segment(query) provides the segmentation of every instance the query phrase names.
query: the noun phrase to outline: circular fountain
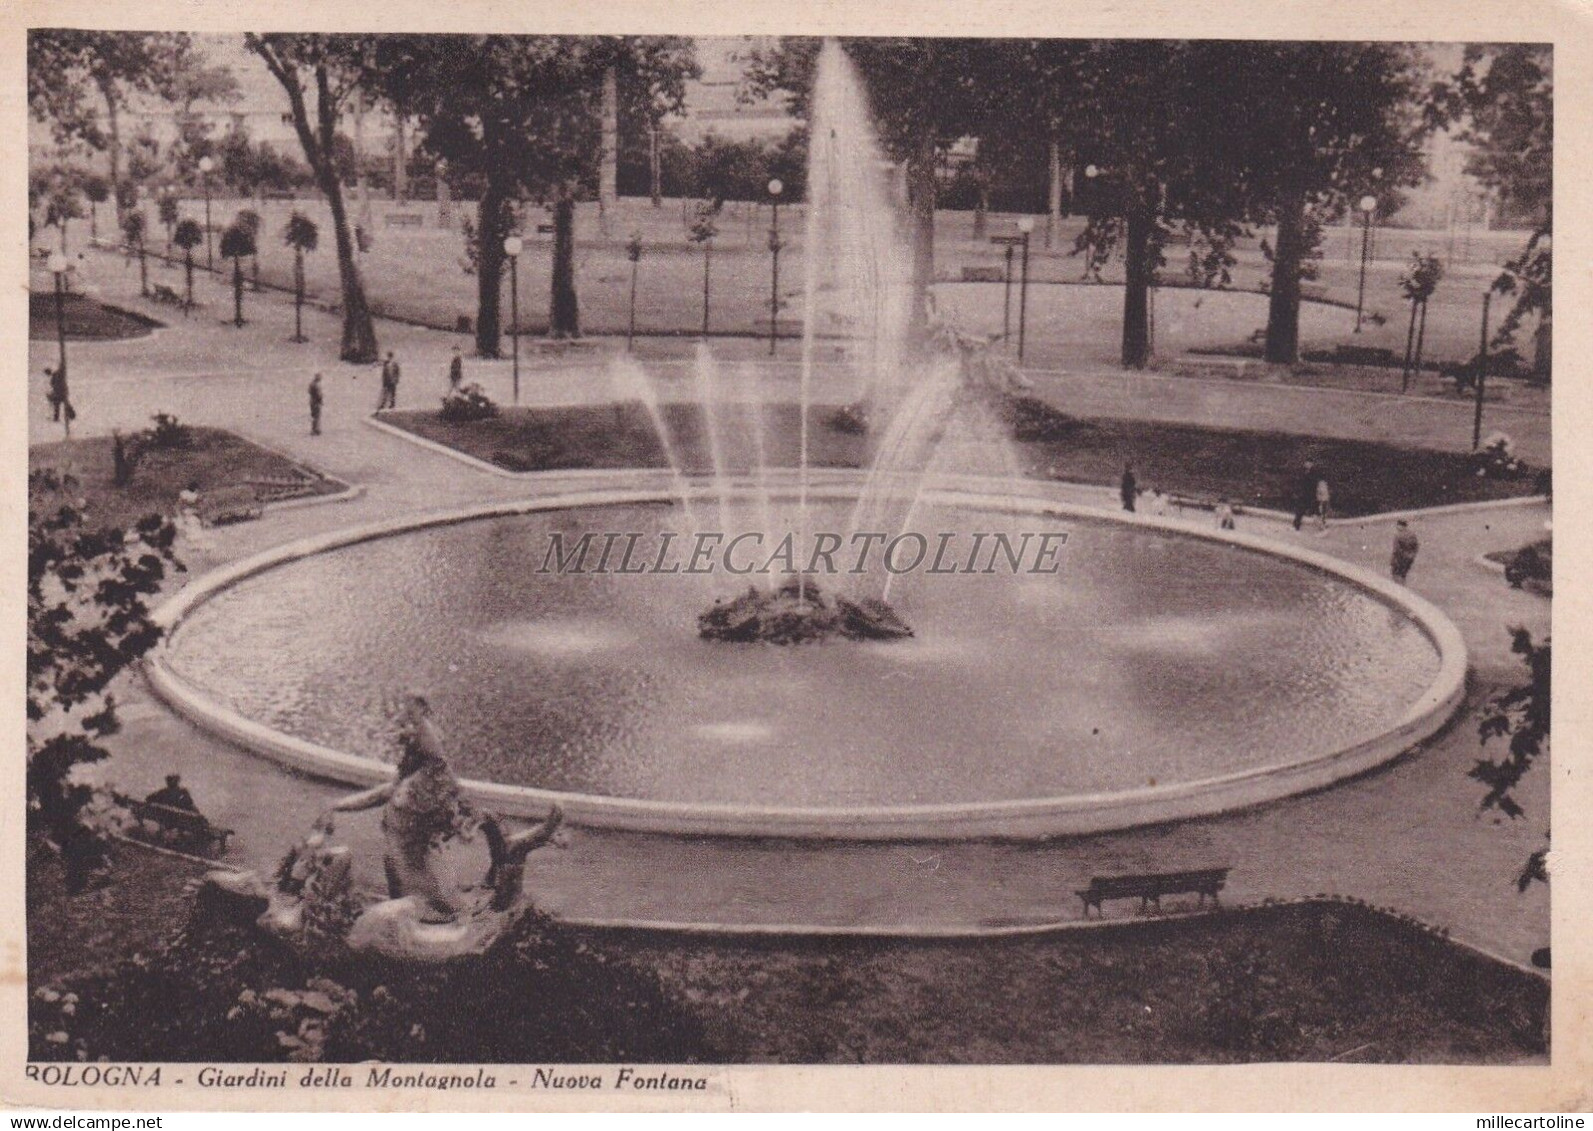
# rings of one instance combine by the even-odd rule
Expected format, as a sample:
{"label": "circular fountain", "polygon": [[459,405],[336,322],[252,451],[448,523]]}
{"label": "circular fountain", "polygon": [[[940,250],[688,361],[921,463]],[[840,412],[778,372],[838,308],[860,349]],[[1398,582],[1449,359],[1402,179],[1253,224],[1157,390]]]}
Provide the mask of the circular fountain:
{"label": "circular fountain", "polygon": [[[1456,631],[1436,610],[1378,578],[1261,540],[1116,517],[998,492],[935,488],[919,505],[925,526],[965,531],[1025,524],[1068,533],[1058,573],[902,573],[891,600],[915,635],[892,640],[829,640],[788,647],[702,639],[695,618],[722,576],[539,572],[552,533],[666,532],[681,513],[667,491],[627,490],[622,472],[610,488],[344,532],[273,550],[198,583],[163,613],[173,630],[151,669],[158,690],[201,724],[316,775],[361,784],[388,776],[390,699],[406,686],[426,687],[449,738],[451,758],[480,800],[507,813],[538,816],[556,801],[575,824],[678,832],[864,838],[1051,835],[1095,831],[1211,813],[1318,787],[1386,761],[1440,727],[1462,694],[1465,656]],[[857,485],[810,486],[809,512],[838,521],[855,507]],[[796,495],[777,489],[774,502],[795,510]]]}
{"label": "circular fountain", "polygon": [[[865,838],[1041,836],[1098,831],[1214,813],[1324,786],[1387,761],[1440,728],[1462,697],[1466,651],[1448,619],[1408,590],[1326,557],[1256,537],[1068,506],[1019,472],[1009,411],[1024,382],[997,351],[944,327],[930,350],[908,350],[908,263],[856,80],[833,42],[820,53],[804,228],[804,335],[796,404],[754,368],[729,381],[701,346],[689,382],[669,389],[623,355],[611,364],[616,399],[641,406],[656,432],[660,469],[587,473],[585,490],[348,530],[281,547],[199,580],[160,613],[170,633],[150,666],[157,691],[204,726],[316,776],[363,785],[391,776],[393,700],[410,687],[428,694],[468,792],[505,814],[539,816],[556,803],[574,824],[699,834]],[[856,472],[815,469],[813,428],[828,418],[867,432],[866,456]],[[814,358],[820,329],[851,346],[844,413],[820,411]],[[811,551],[873,535],[924,547],[909,566],[881,546],[869,564],[845,557],[823,570]],[[666,551],[708,531],[727,549],[710,574]],[[581,538],[601,547],[598,568],[565,568]],[[1054,555],[1017,552],[1025,537],[1048,539]],[[693,402],[690,428],[678,426],[681,395]],[[728,552],[742,537],[766,555]]]}

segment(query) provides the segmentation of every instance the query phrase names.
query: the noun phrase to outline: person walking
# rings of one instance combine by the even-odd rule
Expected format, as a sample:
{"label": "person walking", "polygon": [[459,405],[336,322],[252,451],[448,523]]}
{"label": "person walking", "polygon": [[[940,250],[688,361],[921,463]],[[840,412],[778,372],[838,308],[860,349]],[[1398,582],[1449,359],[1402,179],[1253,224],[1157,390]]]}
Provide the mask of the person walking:
{"label": "person walking", "polygon": [[1232,531],[1236,529],[1235,511],[1229,500],[1225,497],[1221,497],[1218,501],[1215,511],[1219,529]]}
{"label": "person walking", "polygon": [[448,376],[450,392],[456,392],[461,386],[463,377],[462,356],[460,346],[456,345],[453,350],[452,358],[450,362]]}
{"label": "person walking", "polygon": [[1393,578],[1403,584],[1405,582],[1419,550],[1419,540],[1405,520],[1399,520],[1396,524],[1396,529],[1391,558],[1391,573]]}
{"label": "person walking", "polygon": [[401,370],[393,352],[389,351],[382,367],[382,386],[377,411],[390,408],[396,408],[396,398]]}
{"label": "person walking", "polygon": [[1294,500],[1293,529],[1297,531],[1301,530],[1304,517],[1315,509],[1318,479],[1313,461],[1307,460],[1295,485]]}
{"label": "person walking", "polygon": [[322,373],[316,372],[308,386],[309,410],[312,436],[321,435],[321,421],[324,397],[322,386]]}
{"label": "person walking", "polygon": [[1132,463],[1126,461],[1120,483],[1120,497],[1123,509],[1131,513],[1135,511],[1138,492],[1137,480],[1135,476]]}
{"label": "person walking", "polygon": [[1318,477],[1315,488],[1315,506],[1317,519],[1318,533],[1322,535],[1326,533],[1331,504],[1331,491],[1329,483],[1325,476]]}
{"label": "person walking", "polygon": [[77,415],[70,399],[65,364],[55,368],[46,367],[45,372],[48,380],[47,399],[52,408],[52,421],[64,423],[66,435],[70,439],[72,422]]}

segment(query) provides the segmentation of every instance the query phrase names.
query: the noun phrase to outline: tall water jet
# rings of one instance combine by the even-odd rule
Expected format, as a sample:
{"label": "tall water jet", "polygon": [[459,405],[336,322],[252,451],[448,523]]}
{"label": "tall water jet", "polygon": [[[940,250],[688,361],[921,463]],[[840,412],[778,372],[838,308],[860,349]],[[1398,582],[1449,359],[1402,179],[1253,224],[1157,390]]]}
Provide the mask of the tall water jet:
{"label": "tall water jet", "polygon": [[721,398],[719,376],[717,364],[706,342],[698,342],[695,348],[693,370],[695,388],[705,442],[708,452],[714,487],[714,496],[718,502],[721,526],[725,528],[733,527],[729,473],[724,448],[724,430],[721,409]]}
{"label": "tall water jet", "polygon": [[673,492],[680,501],[690,530],[701,529],[680,458],[663,415],[659,396],[652,379],[645,369],[627,356],[616,356],[609,362],[608,371],[611,382],[621,401],[635,401],[642,405],[648,416],[667,463]]}

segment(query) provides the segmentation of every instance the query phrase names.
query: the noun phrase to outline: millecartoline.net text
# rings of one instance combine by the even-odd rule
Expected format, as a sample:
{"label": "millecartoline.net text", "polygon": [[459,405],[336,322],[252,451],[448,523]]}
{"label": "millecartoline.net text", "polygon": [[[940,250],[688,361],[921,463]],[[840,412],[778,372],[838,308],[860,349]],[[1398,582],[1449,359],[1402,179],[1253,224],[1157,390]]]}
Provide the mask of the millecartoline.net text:
{"label": "millecartoline.net text", "polygon": [[859,532],[846,535],[831,532],[770,534],[761,532],[580,532],[549,531],[538,574],[726,574],[734,576],[839,575],[884,572],[895,575],[918,572],[933,574],[1054,574],[1061,571],[1061,551],[1069,538],[1066,531],[901,533]]}

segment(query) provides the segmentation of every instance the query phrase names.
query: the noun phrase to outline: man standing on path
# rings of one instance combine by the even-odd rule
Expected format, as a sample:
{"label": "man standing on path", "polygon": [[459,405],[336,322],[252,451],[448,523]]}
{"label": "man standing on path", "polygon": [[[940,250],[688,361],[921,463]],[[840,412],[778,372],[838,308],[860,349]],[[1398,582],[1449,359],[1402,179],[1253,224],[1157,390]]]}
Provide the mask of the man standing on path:
{"label": "man standing on path", "polygon": [[76,414],[70,401],[66,369],[64,364],[55,368],[46,367],[45,372],[48,380],[47,399],[52,408],[52,422],[65,422],[66,434],[70,437],[70,425]]}
{"label": "man standing on path", "polygon": [[1405,582],[1419,550],[1419,540],[1405,520],[1399,520],[1396,525],[1396,531],[1391,559],[1391,574],[1396,581]]}
{"label": "man standing on path", "polygon": [[308,388],[309,408],[311,424],[311,436],[321,435],[321,419],[323,403],[322,374],[318,372],[313,377]]}
{"label": "man standing on path", "polygon": [[461,387],[463,375],[461,349],[457,344],[454,348],[448,375],[450,392],[455,392]]}
{"label": "man standing on path", "polygon": [[1319,478],[1313,462],[1307,460],[1295,487],[1294,500],[1293,529],[1297,531],[1301,530],[1304,517],[1309,513],[1314,512],[1316,508],[1317,486]]}
{"label": "man standing on path", "polygon": [[1131,462],[1126,461],[1120,484],[1120,496],[1123,509],[1131,513],[1135,511],[1138,488],[1136,479]]}
{"label": "man standing on path", "polygon": [[389,351],[382,367],[382,386],[377,411],[390,408],[396,408],[396,397],[400,376],[400,367],[395,358],[393,351]]}

